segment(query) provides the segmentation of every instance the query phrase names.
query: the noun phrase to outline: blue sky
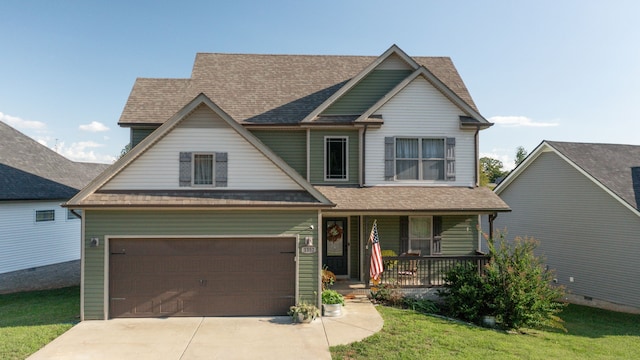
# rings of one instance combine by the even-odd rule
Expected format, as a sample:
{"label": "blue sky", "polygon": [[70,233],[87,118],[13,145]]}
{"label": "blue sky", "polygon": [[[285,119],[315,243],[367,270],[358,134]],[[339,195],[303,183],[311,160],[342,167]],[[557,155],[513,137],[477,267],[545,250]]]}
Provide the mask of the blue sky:
{"label": "blue sky", "polygon": [[338,0],[312,1],[56,1],[3,0],[0,7],[0,119],[73,160],[111,162],[128,142],[128,132],[116,124],[136,77],[189,77],[196,52],[379,55],[394,43],[412,56],[451,56],[482,114],[496,125],[481,133],[480,154],[501,159],[507,168],[512,165],[517,145],[530,151],[543,140],[640,144],[640,28],[637,24],[640,1],[554,1],[375,1]]}

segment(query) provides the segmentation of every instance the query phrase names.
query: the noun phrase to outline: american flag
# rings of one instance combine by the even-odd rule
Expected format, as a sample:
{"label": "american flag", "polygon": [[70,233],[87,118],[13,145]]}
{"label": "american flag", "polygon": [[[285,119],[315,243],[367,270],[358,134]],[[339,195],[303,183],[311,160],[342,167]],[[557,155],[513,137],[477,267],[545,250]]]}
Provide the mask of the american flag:
{"label": "american flag", "polygon": [[372,229],[369,240],[372,244],[371,256],[370,263],[370,277],[375,280],[378,280],[380,276],[383,272],[383,264],[381,255],[381,251],[378,233],[377,228],[377,221],[374,221]]}

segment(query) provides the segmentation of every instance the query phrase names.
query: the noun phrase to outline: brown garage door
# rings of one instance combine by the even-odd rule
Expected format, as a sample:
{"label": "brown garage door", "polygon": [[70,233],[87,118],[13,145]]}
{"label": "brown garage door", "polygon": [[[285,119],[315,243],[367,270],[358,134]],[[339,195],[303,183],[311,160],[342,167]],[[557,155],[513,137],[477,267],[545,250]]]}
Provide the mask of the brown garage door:
{"label": "brown garage door", "polygon": [[295,238],[243,238],[217,239],[111,239],[109,263],[109,295],[110,317],[216,316],[285,315],[288,309],[295,301]]}

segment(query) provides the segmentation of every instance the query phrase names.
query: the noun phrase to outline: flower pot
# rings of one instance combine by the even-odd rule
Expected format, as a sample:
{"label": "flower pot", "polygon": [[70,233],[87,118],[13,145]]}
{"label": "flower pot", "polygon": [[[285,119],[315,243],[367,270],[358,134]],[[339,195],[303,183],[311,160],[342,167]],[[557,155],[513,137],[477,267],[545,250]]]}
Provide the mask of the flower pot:
{"label": "flower pot", "polygon": [[304,314],[298,313],[297,316],[297,322],[300,323],[311,323],[313,319],[314,318],[310,316],[306,317],[305,318]]}
{"label": "flower pot", "polygon": [[495,327],[496,323],[496,321],[495,316],[482,316],[481,321],[481,322],[483,326],[492,328]]}
{"label": "flower pot", "polygon": [[342,313],[342,305],[340,304],[323,304],[323,308],[324,316],[329,317],[336,317],[341,315]]}

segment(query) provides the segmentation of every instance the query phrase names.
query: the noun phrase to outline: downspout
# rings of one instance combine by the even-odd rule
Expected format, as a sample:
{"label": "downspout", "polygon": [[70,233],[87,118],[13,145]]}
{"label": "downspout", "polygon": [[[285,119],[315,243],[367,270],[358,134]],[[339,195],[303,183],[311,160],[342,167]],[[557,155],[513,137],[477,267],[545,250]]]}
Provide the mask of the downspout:
{"label": "downspout", "polygon": [[78,217],[80,219],[82,219],[82,215],[79,213],[78,213],[73,209],[69,209],[71,213]]}
{"label": "downspout", "polygon": [[497,217],[498,217],[498,213],[496,212],[492,213],[494,214],[489,214],[489,219],[488,217],[489,223],[489,238],[492,239],[493,239],[494,227],[494,222]]}
{"label": "downspout", "polygon": [[367,124],[364,124],[364,129],[362,133],[362,139],[361,144],[362,142],[361,159],[362,159],[361,164],[361,180],[360,187],[363,187],[365,183],[366,185],[365,168],[365,162],[366,150],[365,152],[366,146],[366,140]]}
{"label": "downspout", "polygon": [[478,141],[479,135],[480,127],[477,127],[476,130],[474,137],[475,147],[475,156],[476,160],[475,165],[475,186],[477,187],[480,185],[479,180],[479,139]]}

